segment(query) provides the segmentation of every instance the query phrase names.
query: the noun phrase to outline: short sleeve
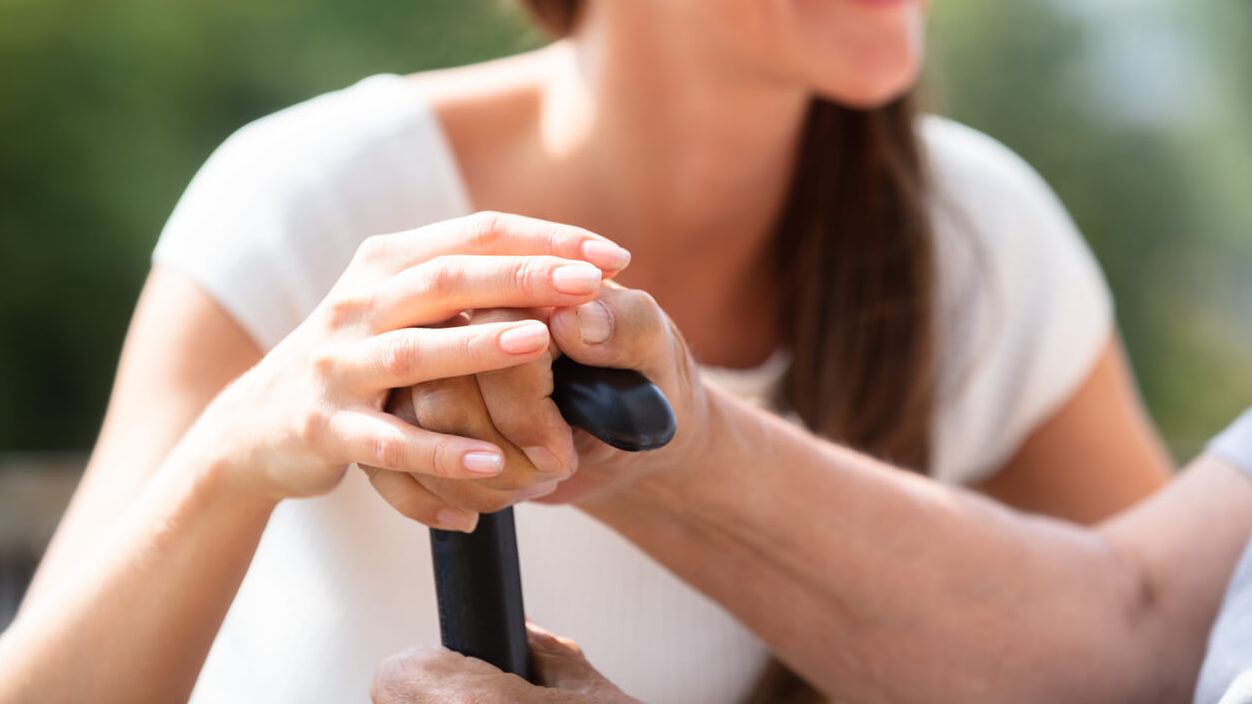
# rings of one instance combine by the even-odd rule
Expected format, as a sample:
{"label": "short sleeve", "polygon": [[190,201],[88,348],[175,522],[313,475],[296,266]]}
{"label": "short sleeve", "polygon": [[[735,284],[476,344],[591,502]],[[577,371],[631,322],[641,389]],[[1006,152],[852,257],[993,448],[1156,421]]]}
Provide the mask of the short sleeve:
{"label": "short sleeve", "polygon": [[1042,178],[1018,156],[988,136],[944,119],[928,118],[921,129],[931,168],[938,290],[938,387],[932,449],[932,474],[943,481],[970,483],[987,477],[1005,464],[1034,430],[1047,420],[1080,388],[1113,334],[1113,300],[1097,263],[1067,212]]}
{"label": "short sleeve", "polygon": [[1207,451],[1234,465],[1252,477],[1252,409],[1248,409],[1244,414],[1222,433],[1212,440],[1207,447]]}
{"label": "short sleeve", "polygon": [[154,264],[183,272],[224,307],[264,351],[272,348],[312,311],[342,273],[362,240],[371,235],[400,231],[465,214],[468,208],[458,171],[434,112],[407,79],[391,75],[370,77],[346,89],[323,95],[251,123],[228,138],[212,155],[187,187],[163,230],[153,255]]}

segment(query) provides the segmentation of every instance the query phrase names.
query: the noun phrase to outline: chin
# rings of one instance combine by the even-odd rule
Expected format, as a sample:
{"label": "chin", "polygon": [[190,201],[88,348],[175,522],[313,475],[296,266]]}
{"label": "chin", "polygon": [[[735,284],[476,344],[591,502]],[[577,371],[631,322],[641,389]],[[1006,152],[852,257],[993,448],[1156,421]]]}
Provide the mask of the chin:
{"label": "chin", "polygon": [[862,64],[842,72],[842,76],[828,76],[812,82],[814,93],[820,97],[850,108],[864,110],[877,108],[889,104],[912,90],[919,80],[921,68],[920,62],[912,57],[902,58],[890,61],[881,61],[866,65]]}
{"label": "chin", "polygon": [[880,108],[893,102],[908,93],[916,84],[916,76],[911,75],[896,81],[888,82],[866,82],[861,85],[850,86],[846,85],[817,89],[816,94],[822,98],[856,110],[869,110]]}

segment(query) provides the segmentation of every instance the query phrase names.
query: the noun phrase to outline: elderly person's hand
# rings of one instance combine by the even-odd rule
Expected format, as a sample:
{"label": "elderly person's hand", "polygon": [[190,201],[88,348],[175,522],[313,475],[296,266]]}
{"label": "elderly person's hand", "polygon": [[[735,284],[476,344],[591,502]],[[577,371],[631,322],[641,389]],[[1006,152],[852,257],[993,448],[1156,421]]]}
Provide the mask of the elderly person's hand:
{"label": "elderly person's hand", "polygon": [[[644,292],[622,288],[606,283],[596,300],[581,305],[548,309],[479,311],[472,314],[471,326],[534,318],[547,320],[556,349],[521,365],[456,379],[444,379],[398,391],[393,398],[393,412],[427,430],[485,440],[505,449],[506,470],[497,477],[466,482],[419,475],[413,480],[444,502],[459,509],[489,513],[530,498],[559,503],[591,499],[655,471],[683,464],[707,439],[708,400],[698,379],[696,365],[678,331],[653,298]],[[615,450],[583,432],[570,430],[550,397],[553,389],[551,362],[556,354],[565,354],[587,365],[638,370],[659,386],[675,409],[679,431],[669,446],[649,453],[628,453]],[[391,501],[404,512],[404,500]]]}
{"label": "elderly person's hand", "polygon": [[414,648],[391,657],[382,663],[375,675],[371,695],[374,704],[640,704],[636,700],[624,694],[591,666],[576,644],[531,625],[528,633],[533,666],[539,685],[533,685],[514,675],[505,673],[488,663],[440,648]]}

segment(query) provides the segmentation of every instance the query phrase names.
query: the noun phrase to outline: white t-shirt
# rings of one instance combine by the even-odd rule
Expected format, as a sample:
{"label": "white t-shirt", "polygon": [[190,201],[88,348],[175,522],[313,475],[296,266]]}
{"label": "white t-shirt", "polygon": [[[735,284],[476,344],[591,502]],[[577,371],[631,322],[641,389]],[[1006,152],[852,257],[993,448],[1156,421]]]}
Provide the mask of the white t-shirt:
{"label": "white t-shirt", "polygon": [[[242,128],[218,149],[193,180],[168,222],[154,255],[156,264],[185,273],[223,306],[267,351],[303,320],[337,279],[363,238],[464,215],[471,207],[452,152],[431,106],[411,81],[385,74],[292,107]],[[933,476],[944,482],[970,482],[994,472],[1081,384],[1111,333],[1111,300],[1098,268],[1064,209],[1039,177],[1009,150],[982,134],[940,118],[924,118],[921,129],[934,177],[933,212],[938,246],[940,389],[933,439]],[[276,511],[192,695],[195,702],[365,702],[373,670],[384,657],[415,643],[439,642],[427,532],[386,506],[359,472],[349,472],[342,485],[325,497],[286,502]],[[627,692],[648,702],[726,703],[745,697],[769,656],[760,642],[715,603],[683,583],[623,539],[573,508],[521,505],[517,518],[527,613],[532,620],[579,641],[596,665]],[[756,371],[707,370],[709,377],[746,398],[764,399],[787,365],[784,352]]]}

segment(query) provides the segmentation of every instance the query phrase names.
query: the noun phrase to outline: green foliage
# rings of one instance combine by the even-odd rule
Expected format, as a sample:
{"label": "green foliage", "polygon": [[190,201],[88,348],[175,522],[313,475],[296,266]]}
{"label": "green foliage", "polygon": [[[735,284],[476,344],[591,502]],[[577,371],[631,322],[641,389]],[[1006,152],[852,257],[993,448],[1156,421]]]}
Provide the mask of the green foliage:
{"label": "green foliage", "polygon": [[[1095,25],[1057,10],[1058,2],[1018,2],[990,4],[937,3],[932,29],[936,39],[931,62],[945,112],[996,137],[1022,154],[1055,188],[1096,251],[1116,296],[1119,322],[1149,406],[1173,446],[1182,454],[1190,453],[1252,400],[1252,360],[1245,293],[1252,254],[1248,232],[1252,225],[1252,152],[1248,149],[1251,132],[1229,118],[1246,116],[1252,103],[1246,69],[1252,66],[1252,52],[1245,48],[1251,16],[1247,4],[1225,4],[1216,14],[1244,13],[1224,52],[1239,55],[1245,70],[1187,77],[1212,84],[1215,95],[1182,96],[1185,119],[1143,126],[1103,104],[1092,80],[1097,44],[1113,27]],[[1149,83],[1168,78],[1145,70],[1121,76],[1121,80]]]}
{"label": "green foliage", "polygon": [[[262,3],[237,0],[0,0],[0,311],[0,449],[87,448],[93,441],[130,311],[146,271],[151,247],[180,192],[210,151],[234,129],[258,116],[378,72],[404,73],[511,53],[538,43],[506,0],[270,0]],[[1092,241],[1118,296],[1120,316],[1149,400],[1172,440],[1192,445],[1252,398],[1248,354],[1252,333],[1236,312],[1249,304],[1247,228],[1252,221],[1252,135],[1243,124],[1252,107],[1252,51],[1246,47],[1252,12],[1248,3],[1207,4],[1183,17],[1211,41],[1213,80],[1222,87],[1212,109],[1200,122],[1173,129],[1130,127],[1090,107],[1085,53],[1096,30],[1058,12],[1055,1],[1020,0],[994,4],[936,3],[933,77],[949,113],[996,136],[1025,155],[1056,187]]]}
{"label": "green foliage", "polygon": [[171,3],[160,0],[0,0],[0,277],[5,282],[0,292],[0,449],[88,448],[93,442],[127,321],[147,268],[150,249],[179,194],[208,153],[234,129],[266,113],[379,72],[407,72],[467,62],[516,51],[536,43],[516,14],[498,0],[372,0],[366,3],[323,0],[183,0]]}

